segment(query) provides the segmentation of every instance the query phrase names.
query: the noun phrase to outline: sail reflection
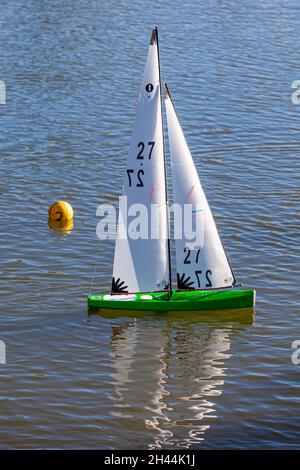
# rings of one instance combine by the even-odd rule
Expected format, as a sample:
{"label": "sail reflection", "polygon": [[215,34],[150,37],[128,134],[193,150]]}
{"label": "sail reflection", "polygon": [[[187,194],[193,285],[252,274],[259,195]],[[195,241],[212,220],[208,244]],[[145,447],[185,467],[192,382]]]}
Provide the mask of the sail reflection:
{"label": "sail reflection", "polygon": [[[112,376],[115,393],[109,396],[113,403],[111,415],[121,420],[126,419],[126,427],[132,448],[162,449],[199,447],[205,438],[205,434],[217,418],[216,405],[219,397],[222,393],[227,371],[226,362],[231,356],[230,349],[233,337],[238,334],[242,327],[236,324],[209,325],[201,323],[160,318],[144,318],[122,321],[118,327],[113,327],[112,333],[111,357],[113,364],[113,372]],[[125,425],[119,421],[119,426]]]}

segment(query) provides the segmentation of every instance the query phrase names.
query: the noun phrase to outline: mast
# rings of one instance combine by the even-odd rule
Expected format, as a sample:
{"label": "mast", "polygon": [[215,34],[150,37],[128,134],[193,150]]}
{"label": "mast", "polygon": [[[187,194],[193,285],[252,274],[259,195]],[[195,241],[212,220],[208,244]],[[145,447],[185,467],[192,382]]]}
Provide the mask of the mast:
{"label": "mast", "polygon": [[167,224],[167,239],[168,261],[169,283],[168,294],[170,300],[172,293],[172,282],[171,259],[170,239],[169,222],[169,204],[168,200],[167,179],[166,169],[165,146],[164,138],[163,119],[163,112],[162,97],[162,93],[160,63],[159,43],[158,38],[158,29],[155,25],[155,27],[152,34],[151,41],[155,38],[157,45],[158,64],[159,76],[160,95],[161,107],[161,115],[162,129],[163,151],[164,166],[165,188],[166,202]]}

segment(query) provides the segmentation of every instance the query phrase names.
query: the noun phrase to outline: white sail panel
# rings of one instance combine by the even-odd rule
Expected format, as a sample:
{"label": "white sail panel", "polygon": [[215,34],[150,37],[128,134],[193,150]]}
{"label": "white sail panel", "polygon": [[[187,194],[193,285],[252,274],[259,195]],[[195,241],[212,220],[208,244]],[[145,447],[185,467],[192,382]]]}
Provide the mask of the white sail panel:
{"label": "white sail panel", "polygon": [[165,86],[167,123],[172,171],[173,191],[173,202],[181,206],[183,212],[188,210],[186,205],[190,205],[190,217],[197,218],[198,230],[201,231],[198,244],[192,246],[191,241],[186,237],[184,229],[182,239],[176,239],[177,285],[179,289],[203,289],[227,287],[233,285],[235,281],[230,265],[218,234],[216,226],[189,149],[175,111],[167,86]]}
{"label": "white sail panel", "polygon": [[[168,285],[167,219],[164,164],[160,81],[157,36],[157,31],[153,30],[136,112],[136,118],[132,135],[124,178],[123,195],[127,197],[127,208],[125,204],[120,206],[118,231],[115,249],[112,289],[112,293],[131,292],[142,292],[164,290]],[[130,231],[131,223],[135,217],[130,212],[137,208],[133,204],[142,204],[147,211],[147,220],[148,232],[146,238],[132,239]],[[151,238],[151,207],[157,209],[157,224],[152,232],[155,238]],[[137,211],[136,216],[142,216]],[[122,238],[126,233],[128,238]],[[144,231],[141,237],[145,236]]]}

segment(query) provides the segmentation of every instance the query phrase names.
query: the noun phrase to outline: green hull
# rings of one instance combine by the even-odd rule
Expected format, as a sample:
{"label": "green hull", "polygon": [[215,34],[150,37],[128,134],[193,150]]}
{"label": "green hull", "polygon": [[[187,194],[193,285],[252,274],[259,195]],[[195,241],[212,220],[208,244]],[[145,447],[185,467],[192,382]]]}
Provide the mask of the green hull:
{"label": "green hull", "polygon": [[[255,290],[250,290],[234,288],[219,290],[179,291],[173,291],[170,301],[167,293],[157,293],[131,294],[126,297],[125,295],[119,296],[111,296],[107,294],[93,295],[88,295],[88,307],[94,308],[120,310],[151,311],[195,311],[224,310],[248,308],[253,308],[255,305]],[[129,300],[122,300],[122,298],[127,299]]]}

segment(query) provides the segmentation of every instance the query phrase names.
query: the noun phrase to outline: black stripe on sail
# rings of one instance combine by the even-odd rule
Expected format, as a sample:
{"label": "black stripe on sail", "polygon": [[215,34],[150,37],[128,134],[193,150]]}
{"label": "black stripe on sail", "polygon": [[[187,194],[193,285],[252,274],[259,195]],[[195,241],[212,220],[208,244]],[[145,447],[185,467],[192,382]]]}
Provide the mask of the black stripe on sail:
{"label": "black stripe on sail", "polygon": [[172,104],[176,115],[177,115],[174,103],[172,99],[171,94],[168,87],[166,82],[164,82],[164,89],[165,99],[168,99],[169,98]]}
{"label": "black stripe on sail", "polygon": [[169,90],[166,82],[164,82],[164,92],[166,100],[167,98],[171,98]]}
{"label": "black stripe on sail", "polygon": [[[177,117],[176,109],[174,103],[172,99],[171,94],[166,82],[164,82],[164,88],[165,100],[170,99],[172,105],[175,113]],[[177,118],[178,120],[178,117]]]}
{"label": "black stripe on sail", "polygon": [[121,293],[128,293],[128,286],[124,284],[126,283],[119,278],[117,279],[116,280],[114,276],[112,279],[112,285],[111,292],[112,294]]}
{"label": "black stripe on sail", "polygon": [[190,275],[188,278],[184,272],[181,276],[178,272],[177,274],[177,285],[179,290],[186,290],[191,289],[189,290],[194,290],[193,283],[194,285],[194,281],[191,280]]}
{"label": "black stripe on sail", "polygon": [[150,45],[153,45],[157,44],[158,40],[157,42],[157,28],[155,27],[152,31],[152,33],[150,41]]}

